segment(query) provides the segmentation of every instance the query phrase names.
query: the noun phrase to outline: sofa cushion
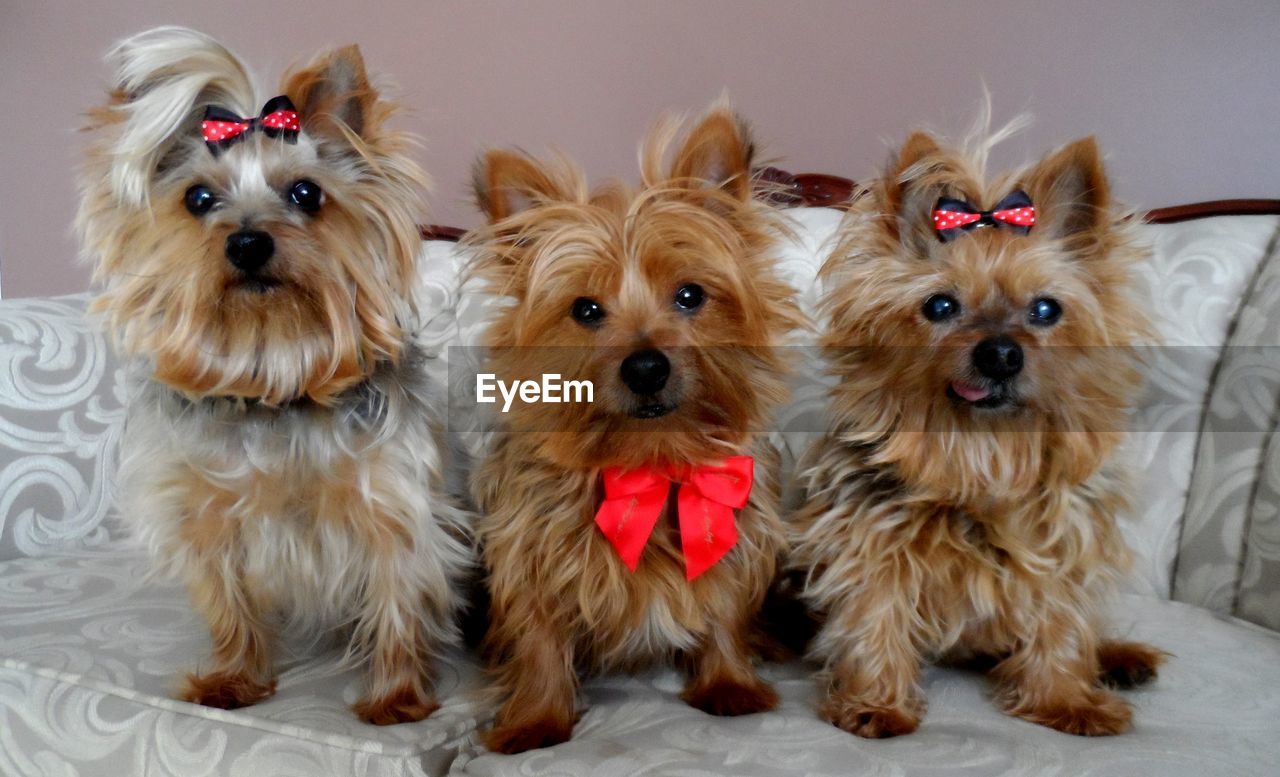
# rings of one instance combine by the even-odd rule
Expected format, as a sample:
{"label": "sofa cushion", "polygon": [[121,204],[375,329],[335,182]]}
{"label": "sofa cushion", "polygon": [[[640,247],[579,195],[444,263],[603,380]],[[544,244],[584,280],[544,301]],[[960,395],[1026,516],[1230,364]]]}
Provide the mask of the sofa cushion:
{"label": "sofa cushion", "polygon": [[[1178,550],[1173,592],[1176,598],[1223,612],[1233,612],[1274,628],[1280,628],[1280,556],[1280,518],[1268,497],[1266,459],[1267,439],[1274,436],[1280,405],[1280,264],[1275,246],[1280,234],[1280,218],[1254,217],[1246,219],[1210,219],[1200,224],[1195,249],[1186,253],[1199,256],[1200,271],[1214,273],[1206,287],[1218,289],[1221,275],[1244,276],[1239,304],[1221,312],[1228,313],[1226,346],[1217,361],[1198,434],[1195,462]],[[1262,257],[1260,263],[1247,261],[1252,256]],[[1214,295],[1199,294],[1210,301]]]}
{"label": "sofa cushion", "polygon": [[[148,565],[141,553],[112,544],[91,552],[0,563],[0,730],[16,747],[0,745],[0,774],[35,775],[233,774],[308,775],[439,773],[446,768],[457,740],[473,728],[478,715],[469,692],[479,685],[479,673],[472,660],[456,652],[437,664],[442,709],[421,723],[383,727],[364,724],[347,708],[362,692],[360,671],[344,669],[337,646],[303,646],[296,635],[284,645],[277,695],[262,704],[232,712],[184,703],[169,698],[178,676],[196,669],[211,651],[207,630],[178,586],[144,579]],[[403,771],[410,762],[420,771]]]}
{"label": "sofa cushion", "polygon": [[671,669],[592,680],[583,687],[588,707],[568,744],[511,757],[488,754],[474,732],[486,715],[476,693],[482,679],[471,660],[457,653],[440,664],[442,709],[426,721],[389,727],[365,726],[346,709],[361,691],[359,673],[339,667],[337,649],[307,648],[283,665],[277,695],[263,704],[231,712],[172,701],[168,693],[177,674],[195,668],[209,650],[208,637],[179,588],[142,579],[146,563],[139,554],[111,546],[96,551],[0,563],[0,774],[29,777],[270,775],[274,777],[466,774],[482,775],[713,774],[735,775],[1022,774],[1034,771],[1103,775],[1265,774],[1280,760],[1280,635],[1184,604],[1130,594],[1115,607],[1116,635],[1149,641],[1176,654],[1154,686],[1128,694],[1137,709],[1133,733],[1100,741],[1073,737],[1002,715],[990,704],[984,679],[958,670],[930,668],[924,678],[930,709],[919,732],[887,742],[857,739],[818,720],[812,710],[816,694],[810,666],[766,664],[764,674],[778,685],[783,701],[780,711],[734,719],[710,717],[678,701],[681,678]]}
{"label": "sofa cushion", "polygon": [[[1212,461],[1206,454],[1202,430],[1219,363],[1246,294],[1259,268],[1279,219],[1268,215],[1201,219],[1175,224],[1142,226],[1153,249],[1153,260],[1139,271],[1156,319],[1160,344],[1150,351],[1147,393],[1129,443],[1141,477],[1137,499],[1142,518],[1126,525],[1128,542],[1145,562],[1138,567],[1138,579],[1158,594],[1200,604],[1209,603],[1204,587],[1190,579],[1206,569],[1218,546],[1216,531],[1228,544],[1241,542],[1240,525],[1216,508],[1230,506],[1205,500],[1215,489]],[[1173,580],[1174,562],[1186,554],[1206,560],[1178,566],[1178,581]],[[1210,448],[1226,439],[1215,434],[1208,442]],[[1197,474],[1196,486],[1192,481],[1193,469]]]}
{"label": "sofa cushion", "polygon": [[1251,500],[1236,613],[1240,617],[1280,631],[1280,424],[1273,424],[1273,428],[1260,447],[1263,453],[1257,476],[1257,488]]}

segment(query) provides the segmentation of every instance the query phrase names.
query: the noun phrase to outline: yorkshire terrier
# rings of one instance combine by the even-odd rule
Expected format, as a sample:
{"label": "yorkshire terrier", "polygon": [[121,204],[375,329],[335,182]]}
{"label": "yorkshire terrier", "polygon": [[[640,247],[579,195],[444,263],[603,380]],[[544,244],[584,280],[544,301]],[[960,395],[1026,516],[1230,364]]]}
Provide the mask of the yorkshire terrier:
{"label": "yorkshire terrier", "polygon": [[181,681],[179,698],[224,709],[254,704],[275,692],[272,648],[284,625],[343,635],[350,659],[367,665],[367,691],[352,709],[366,722],[385,724],[422,719],[438,707],[432,693],[432,657],[455,638],[456,580],[470,562],[465,520],[443,493],[440,448],[415,329],[419,318],[413,295],[423,174],[406,154],[408,138],[386,126],[393,109],[371,85],[357,47],[332,50],[285,77],[279,96],[263,101],[242,62],[217,42],[195,31],[167,27],[122,41],[108,56],[116,74],[108,102],[90,115],[97,138],[86,163],[79,227],[103,291],[93,304],[131,364],[131,387],[120,472],[120,514],[158,559],[158,568],[182,579],[211,632],[214,651],[208,665]]}
{"label": "yorkshire terrier", "polygon": [[824,665],[827,688],[819,712],[836,726],[864,737],[887,737],[915,731],[926,706],[919,683],[922,659],[970,662],[989,668],[998,706],[1010,714],[1075,735],[1115,735],[1130,726],[1131,707],[1103,685],[1128,687],[1153,678],[1164,653],[1139,643],[1103,639],[1100,602],[1130,561],[1114,516],[1128,505],[1127,477],[1116,450],[1142,382],[1135,347],[1150,332],[1133,287],[1132,268],[1145,255],[1110,198],[1108,181],[1093,138],[1074,142],[1022,171],[989,178],[984,173],[988,142],[967,151],[943,147],[928,133],[911,135],[885,173],[854,203],[824,268],[824,345],[836,383],[830,394],[832,426],[811,454],[803,479],[807,501],[789,527],[803,598],[822,622],[811,650]]}
{"label": "yorkshire terrier", "polygon": [[724,105],[716,105],[683,136],[668,166],[664,161],[680,130],[675,121],[660,122],[641,148],[642,187],[637,191],[615,183],[590,191],[581,173],[566,159],[550,164],[513,152],[489,151],[476,166],[476,195],[491,224],[476,237],[477,272],[514,303],[500,311],[488,332],[489,368],[500,380],[525,380],[549,373],[592,381],[594,402],[547,404],[517,403],[503,417],[490,450],[473,475],[473,493],[481,512],[477,530],[492,599],[486,646],[504,702],[484,740],[493,751],[513,753],[566,741],[576,721],[579,674],[633,669],[654,662],[681,659],[690,671],[682,699],[715,716],[755,713],[775,708],[779,697],[756,673],[749,635],[784,548],[775,452],[759,430],[785,396],[786,363],[779,345],[800,322],[792,291],[771,266],[770,249],[781,226],[770,209],[753,199],[752,143],[747,127]]}

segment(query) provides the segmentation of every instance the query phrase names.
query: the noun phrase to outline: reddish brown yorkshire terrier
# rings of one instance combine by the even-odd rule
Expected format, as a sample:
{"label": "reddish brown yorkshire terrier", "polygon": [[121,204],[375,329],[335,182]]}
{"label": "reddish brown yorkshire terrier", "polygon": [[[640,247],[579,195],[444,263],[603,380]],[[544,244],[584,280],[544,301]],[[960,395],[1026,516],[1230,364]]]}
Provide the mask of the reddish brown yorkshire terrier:
{"label": "reddish brown yorkshire terrier", "polygon": [[662,163],[677,129],[671,122],[658,127],[641,150],[643,185],[638,192],[614,184],[589,192],[582,174],[566,161],[547,165],[521,154],[491,151],[477,168],[477,195],[492,224],[478,240],[479,270],[497,292],[514,298],[490,330],[491,369],[501,380],[532,379],[547,372],[593,380],[594,403],[518,404],[512,408],[472,482],[483,515],[478,529],[493,596],[487,648],[504,702],[485,741],[495,751],[516,752],[568,740],[576,719],[579,672],[625,670],[676,657],[686,659],[690,675],[682,698],[713,715],[738,715],[772,709],[779,699],[754,670],[748,634],[784,550],[775,453],[760,430],[784,396],[786,368],[779,345],[800,320],[789,289],[771,267],[770,250],[778,231],[774,214],[752,199],[752,143],[745,127],[726,107],[715,107],[685,135],[668,168]]}
{"label": "reddish brown yorkshire terrier", "polygon": [[823,622],[812,649],[825,666],[828,683],[820,713],[836,726],[866,737],[911,733],[920,723],[926,705],[918,682],[924,658],[994,661],[995,702],[1010,714],[1067,732],[1088,735],[1118,734],[1130,725],[1130,706],[1101,685],[1133,685],[1153,677],[1164,654],[1145,645],[1102,639],[1099,601],[1130,559],[1115,520],[1130,492],[1115,451],[1142,380],[1132,345],[1148,333],[1133,292],[1131,268],[1143,255],[1110,202],[1108,183],[1093,139],[1072,143],[1022,172],[988,179],[983,173],[987,144],[970,154],[942,147],[927,134],[915,134],[848,215],[837,247],[825,266],[825,346],[838,381],[831,393],[833,428],[812,453],[806,474],[807,502],[791,526],[795,567],[804,581],[803,596]]}

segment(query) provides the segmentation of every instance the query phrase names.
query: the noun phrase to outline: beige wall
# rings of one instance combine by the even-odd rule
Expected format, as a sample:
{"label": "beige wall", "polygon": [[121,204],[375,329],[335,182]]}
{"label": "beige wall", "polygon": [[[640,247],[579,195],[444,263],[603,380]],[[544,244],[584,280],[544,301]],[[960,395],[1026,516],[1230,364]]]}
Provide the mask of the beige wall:
{"label": "beige wall", "polygon": [[644,127],[664,108],[697,109],[726,87],[757,129],[765,150],[790,169],[863,176],[882,161],[889,141],[921,123],[952,130],[965,126],[987,82],[1000,119],[1025,109],[1035,113],[1037,125],[1001,152],[1007,162],[1083,134],[1096,133],[1107,151],[1118,192],[1138,208],[1233,196],[1280,196],[1280,1],[1197,3],[1184,0],[1050,0],[876,3],[829,0],[682,2],[671,0],[362,2],[358,0],[212,2],[0,0],[0,277],[6,297],[81,290],[89,283],[70,232],[79,114],[101,94],[106,77],[100,58],[112,41],[150,26],[176,22],[215,34],[273,82],[281,67],[325,45],[359,41],[372,67],[394,78],[413,113],[405,122],[427,140],[421,158],[437,182],[430,220],[462,226],[474,223],[465,186],[469,162],[483,144],[518,144],[535,152],[555,144],[579,158],[593,176],[634,174],[635,144]]}

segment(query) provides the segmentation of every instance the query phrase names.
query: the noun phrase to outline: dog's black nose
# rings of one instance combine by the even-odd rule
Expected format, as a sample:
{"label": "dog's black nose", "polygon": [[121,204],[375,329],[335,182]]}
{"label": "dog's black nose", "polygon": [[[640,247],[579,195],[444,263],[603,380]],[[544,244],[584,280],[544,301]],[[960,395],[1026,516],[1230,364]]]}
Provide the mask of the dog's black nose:
{"label": "dog's black nose", "polygon": [[653,348],[632,353],[621,363],[620,374],[625,385],[634,393],[640,395],[653,395],[664,387],[670,374],[670,363],[667,357],[660,351]]}
{"label": "dog's black nose", "polygon": [[225,252],[228,259],[235,267],[245,272],[254,272],[260,269],[267,263],[274,253],[274,241],[270,234],[262,231],[245,229],[228,235],[225,246]]}
{"label": "dog's black nose", "polygon": [[974,348],[972,354],[973,364],[983,376],[997,380],[1007,380],[1017,375],[1023,367],[1023,351],[1016,341],[1006,336],[1002,335],[981,340]]}

